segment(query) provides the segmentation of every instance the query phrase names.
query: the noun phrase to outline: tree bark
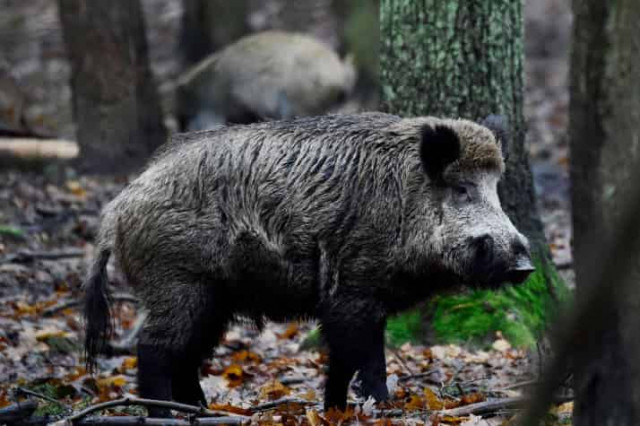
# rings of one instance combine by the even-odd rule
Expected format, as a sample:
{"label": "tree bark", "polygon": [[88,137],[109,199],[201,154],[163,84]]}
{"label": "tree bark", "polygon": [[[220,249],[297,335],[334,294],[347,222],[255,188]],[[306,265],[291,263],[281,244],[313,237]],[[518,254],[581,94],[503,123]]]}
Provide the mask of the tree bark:
{"label": "tree bark", "polygon": [[183,56],[183,64],[185,68],[195,64],[212,53],[237,40],[249,32],[247,17],[249,0],[183,0],[184,13],[183,11],[180,44]]}
{"label": "tree bark", "polygon": [[[594,289],[587,285],[593,270],[593,251],[598,249],[598,243],[610,238],[630,195],[637,190],[637,182],[630,181],[631,173],[640,166],[640,84],[637,79],[640,74],[640,32],[636,29],[640,16],[640,3],[634,0],[614,0],[606,2],[595,0],[574,0],[573,5],[575,21],[571,68],[570,148],[574,237],[574,256],[578,300],[585,300]],[[625,282],[611,283],[611,299],[603,302],[601,314],[606,322],[601,335],[594,335],[576,352],[574,425],[623,425],[640,424],[640,342],[636,334],[640,326],[640,292],[638,288],[640,268],[636,267]],[[628,252],[637,260],[640,246]]]}
{"label": "tree bark", "polygon": [[490,114],[502,114],[508,118],[510,133],[507,149],[506,171],[499,188],[503,207],[516,226],[530,239],[535,257],[544,265],[549,261],[549,253],[540,219],[536,208],[535,195],[525,142],[525,126],[523,112],[523,30],[522,5],[520,0],[433,0],[415,1],[381,0],[381,69],[383,110],[407,116],[428,115],[454,117],[480,120]]}
{"label": "tree bark", "polygon": [[75,0],[59,0],[59,9],[65,43],[72,68],[71,80],[73,109],[81,152],[80,165],[84,172],[99,173],[131,171],[139,167],[156,147],[165,142],[166,134],[159,99],[149,66],[144,22],[139,0],[103,0],[97,1]]}

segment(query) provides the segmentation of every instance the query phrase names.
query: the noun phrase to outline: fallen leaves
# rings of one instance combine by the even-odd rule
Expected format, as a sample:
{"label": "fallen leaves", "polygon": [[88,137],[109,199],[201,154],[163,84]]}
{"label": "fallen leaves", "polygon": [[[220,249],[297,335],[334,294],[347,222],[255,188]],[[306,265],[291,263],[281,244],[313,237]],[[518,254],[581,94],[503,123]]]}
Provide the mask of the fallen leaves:
{"label": "fallen leaves", "polygon": [[222,374],[223,377],[227,380],[229,387],[235,387],[239,386],[243,383],[245,376],[244,372],[241,366],[237,364],[233,364],[227,367],[226,367]]}
{"label": "fallen leaves", "polygon": [[292,390],[285,386],[280,382],[276,380],[272,380],[274,381],[269,382],[260,389],[260,399],[264,399],[272,401],[279,399],[290,394]]}

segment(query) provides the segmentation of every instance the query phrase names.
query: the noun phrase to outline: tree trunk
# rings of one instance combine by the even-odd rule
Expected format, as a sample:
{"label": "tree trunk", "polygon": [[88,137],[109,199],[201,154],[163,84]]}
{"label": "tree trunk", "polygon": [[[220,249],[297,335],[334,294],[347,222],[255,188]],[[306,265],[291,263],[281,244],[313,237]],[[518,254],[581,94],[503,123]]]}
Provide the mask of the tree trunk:
{"label": "tree trunk", "polygon": [[[506,172],[499,186],[499,193],[503,207],[517,228],[529,238],[537,269],[524,286],[513,288],[518,297],[502,298],[489,292],[477,292],[459,296],[445,296],[438,298],[424,311],[428,317],[429,329],[441,340],[473,339],[484,343],[499,329],[516,344],[527,345],[535,343],[536,335],[544,330],[560,295],[556,291],[565,289],[557,279],[536,206],[534,188],[525,145],[525,127],[523,113],[523,21],[521,0],[381,0],[380,17],[381,39],[381,97],[383,110],[405,116],[431,115],[481,120],[490,114],[501,114],[508,119]],[[473,306],[489,306],[489,311],[473,309]],[[453,310],[450,306],[470,306]]]}
{"label": "tree trunk", "polygon": [[498,0],[489,2],[482,0],[435,0],[415,1],[381,0],[381,58],[382,102],[384,110],[407,116],[427,115],[457,117],[479,120],[490,114],[502,114],[508,118],[510,130],[506,173],[501,183],[500,192],[503,207],[518,228],[530,238],[537,260],[547,262],[549,255],[541,222],[537,213],[533,183],[525,143],[525,127],[523,113],[523,31],[521,0]]}
{"label": "tree trunk", "polygon": [[165,141],[166,135],[159,99],[149,66],[144,21],[138,0],[104,0],[96,1],[74,0],[59,0],[59,9],[65,43],[72,66],[71,86],[78,141],[81,149],[81,169],[94,173],[131,171],[140,166],[155,148]]}
{"label": "tree trunk", "polygon": [[[593,250],[597,250],[600,242],[611,236],[631,191],[638,191],[637,182],[630,182],[631,173],[639,167],[640,123],[640,85],[637,79],[640,74],[640,33],[636,27],[640,17],[640,4],[635,0],[613,0],[606,2],[595,0],[573,0],[575,21],[571,73],[571,108],[570,112],[572,201],[573,205],[574,253],[578,299],[585,300],[593,289],[586,285],[592,273]],[[601,308],[606,322],[601,336],[593,336],[576,352],[574,425],[640,425],[640,344],[636,331],[640,328],[640,292],[638,288],[640,267],[627,277],[629,283],[611,282],[611,301]],[[637,259],[639,248],[628,253]]]}
{"label": "tree trunk", "polygon": [[237,40],[249,32],[247,19],[248,5],[249,0],[183,0],[184,13],[183,12],[180,43],[183,56],[183,64],[185,68],[193,65],[212,53]]}

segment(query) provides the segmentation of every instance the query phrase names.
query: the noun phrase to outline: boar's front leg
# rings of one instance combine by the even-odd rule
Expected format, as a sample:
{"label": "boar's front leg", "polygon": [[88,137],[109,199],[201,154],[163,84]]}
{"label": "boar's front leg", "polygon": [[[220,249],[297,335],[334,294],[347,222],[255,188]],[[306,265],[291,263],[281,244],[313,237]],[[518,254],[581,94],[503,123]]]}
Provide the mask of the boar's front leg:
{"label": "boar's front leg", "polygon": [[388,399],[388,392],[386,386],[386,367],[384,355],[384,333],[386,321],[382,309],[374,303],[363,300],[358,297],[354,297],[347,299],[343,299],[336,304],[332,304],[322,319],[323,332],[329,347],[329,369],[325,392],[325,410],[333,407],[342,410],[346,408],[347,393],[349,383],[356,371],[360,371],[359,375],[361,394],[366,397],[371,396],[377,401],[382,401]]}

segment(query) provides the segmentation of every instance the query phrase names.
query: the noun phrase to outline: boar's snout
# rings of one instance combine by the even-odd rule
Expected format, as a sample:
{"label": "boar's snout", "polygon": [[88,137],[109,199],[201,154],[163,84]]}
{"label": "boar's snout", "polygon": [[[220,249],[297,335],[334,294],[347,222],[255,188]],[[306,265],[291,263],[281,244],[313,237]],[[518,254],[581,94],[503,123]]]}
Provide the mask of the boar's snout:
{"label": "boar's snout", "polygon": [[505,276],[505,281],[515,284],[519,284],[525,281],[531,273],[535,271],[535,267],[533,266],[528,248],[519,238],[512,243],[513,260]]}
{"label": "boar's snout", "polygon": [[474,265],[475,277],[480,281],[490,286],[496,286],[506,282],[517,284],[523,283],[535,269],[532,263],[526,239],[519,235],[508,245],[497,243],[493,236],[488,234],[484,234],[471,239],[471,244],[472,250],[475,254],[474,259]]}

